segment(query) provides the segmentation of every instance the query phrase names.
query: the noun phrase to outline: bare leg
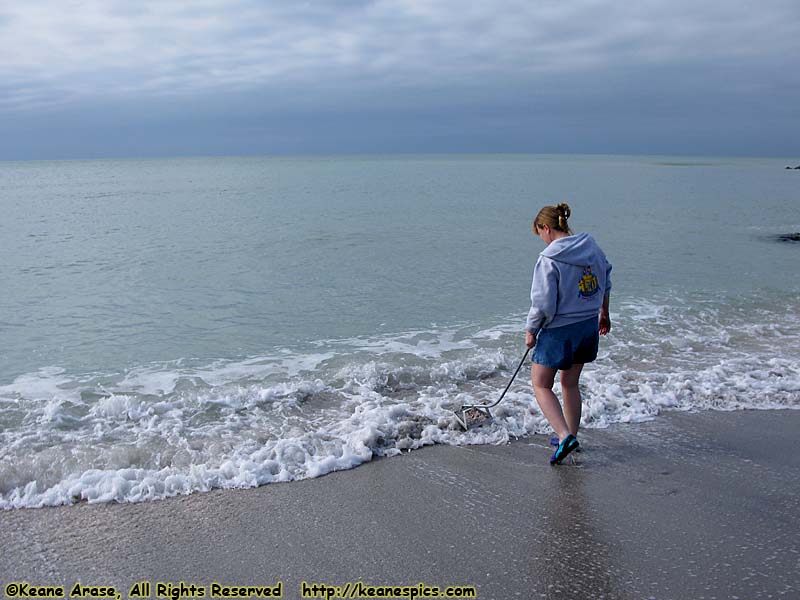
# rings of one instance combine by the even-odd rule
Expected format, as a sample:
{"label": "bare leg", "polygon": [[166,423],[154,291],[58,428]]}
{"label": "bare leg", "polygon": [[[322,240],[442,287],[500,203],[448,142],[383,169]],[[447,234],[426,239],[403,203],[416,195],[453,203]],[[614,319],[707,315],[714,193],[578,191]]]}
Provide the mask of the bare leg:
{"label": "bare leg", "polygon": [[570,432],[569,428],[560,404],[556,396],[552,390],[555,378],[556,370],[534,363],[532,367],[531,376],[532,383],[536,399],[542,412],[559,438],[559,440],[563,440]]}
{"label": "bare leg", "polygon": [[580,423],[582,408],[582,400],[579,385],[579,378],[584,365],[582,364],[574,364],[570,369],[561,371],[560,378],[562,388],[563,402],[563,411],[570,433],[577,435]]}

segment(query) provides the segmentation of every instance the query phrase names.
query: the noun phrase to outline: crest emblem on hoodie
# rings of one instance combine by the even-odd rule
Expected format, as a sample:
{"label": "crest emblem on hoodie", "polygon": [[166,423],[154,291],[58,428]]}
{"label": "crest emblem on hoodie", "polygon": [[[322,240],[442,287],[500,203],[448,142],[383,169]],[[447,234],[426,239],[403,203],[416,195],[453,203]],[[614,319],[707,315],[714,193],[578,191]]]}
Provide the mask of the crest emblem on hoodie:
{"label": "crest emblem on hoodie", "polygon": [[578,283],[579,291],[579,296],[585,298],[589,298],[595,295],[599,290],[598,278],[593,273],[590,266],[583,267],[583,274]]}

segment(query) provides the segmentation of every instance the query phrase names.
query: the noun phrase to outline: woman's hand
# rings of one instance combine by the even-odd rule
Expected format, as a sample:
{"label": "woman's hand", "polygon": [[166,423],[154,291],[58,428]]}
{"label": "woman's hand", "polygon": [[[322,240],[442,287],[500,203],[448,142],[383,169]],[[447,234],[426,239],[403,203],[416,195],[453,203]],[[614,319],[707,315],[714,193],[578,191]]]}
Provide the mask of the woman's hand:
{"label": "woman's hand", "polygon": [[610,318],[608,313],[601,311],[599,315],[599,331],[600,335],[606,335],[610,331],[611,327]]}
{"label": "woman's hand", "polygon": [[536,338],[530,331],[526,331],[526,345],[529,350],[535,346]]}
{"label": "woman's hand", "polygon": [[610,331],[611,327],[609,312],[610,300],[609,295],[607,292],[604,296],[602,306],[599,313],[599,331],[600,335],[606,335]]}

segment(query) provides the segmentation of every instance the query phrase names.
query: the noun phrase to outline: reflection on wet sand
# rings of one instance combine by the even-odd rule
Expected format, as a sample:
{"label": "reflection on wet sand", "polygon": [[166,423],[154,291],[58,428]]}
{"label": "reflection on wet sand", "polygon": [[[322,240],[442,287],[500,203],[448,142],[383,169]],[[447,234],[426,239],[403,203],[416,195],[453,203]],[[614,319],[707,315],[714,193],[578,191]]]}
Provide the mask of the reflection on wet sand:
{"label": "reflection on wet sand", "polygon": [[582,470],[576,457],[576,464],[570,463],[554,469],[548,480],[553,489],[545,500],[548,504],[540,526],[543,530],[542,542],[531,550],[531,557],[537,557],[536,574],[537,584],[534,597],[559,599],[572,598],[622,599],[627,597],[620,588],[613,563],[614,549],[602,536],[603,527],[598,521],[600,512],[593,508],[592,497],[584,491],[584,479],[586,475]]}

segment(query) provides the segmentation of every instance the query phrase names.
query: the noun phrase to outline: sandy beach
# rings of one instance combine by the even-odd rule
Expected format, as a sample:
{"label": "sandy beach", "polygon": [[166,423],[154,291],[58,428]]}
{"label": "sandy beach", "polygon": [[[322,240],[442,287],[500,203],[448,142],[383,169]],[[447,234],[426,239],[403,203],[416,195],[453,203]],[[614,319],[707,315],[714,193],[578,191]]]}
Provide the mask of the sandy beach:
{"label": "sandy beach", "polygon": [[501,446],[427,448],[315,479],[245,490],[215,491],[148,503],[88,505],[0,512],[3,551],[0,557],[0,577],[5,592],[9,582],[71,586],[78,581],[85,585],[115,585],[124,598],[137,581],[233,585],[283,585],[283,598],[300,598],[301,581],[338,585],[359,581],[372,586],[475,586],[480,599],[537,598],[705,598],[797,598],[800,593],[799,501],[800,493],[800,457],[794,448],[800,412],[788,411],[672,413],[652,422],[581,432],[583,450],[575,464],[550,467],[548,439],[542,435]]}

